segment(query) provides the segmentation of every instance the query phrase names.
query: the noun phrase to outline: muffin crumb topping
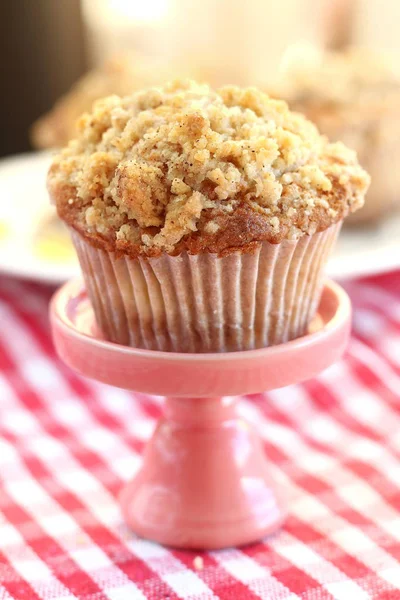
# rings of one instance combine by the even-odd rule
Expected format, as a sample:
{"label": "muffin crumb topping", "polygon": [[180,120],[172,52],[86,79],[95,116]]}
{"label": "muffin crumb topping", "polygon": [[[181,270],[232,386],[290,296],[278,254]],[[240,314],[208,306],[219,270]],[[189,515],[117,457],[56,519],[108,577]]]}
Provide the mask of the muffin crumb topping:
{"label": "muffin crumb topping", "polygon": [[331,144],[301,115],[290,111],[284,102],[272,99],[258,90],[226,87],[214,92],[207,86],[188,81],[176,81],[159,88],[153,88],[122,98],[112,96],[95,103],[92,113],[83,115],[78,123],[79,135],[55,159],[48,175],[49,190],[57,205],[60,216],[93,242],[124,253],[155,255],[160,252],[177,253],[183,248],[195,250],[201,248],[214,252],[225,252],[263,239],[278,243],[283,238],[293,239],[325,228],[362,206],[369,179],[357,162],[355,154],[340,144]]}

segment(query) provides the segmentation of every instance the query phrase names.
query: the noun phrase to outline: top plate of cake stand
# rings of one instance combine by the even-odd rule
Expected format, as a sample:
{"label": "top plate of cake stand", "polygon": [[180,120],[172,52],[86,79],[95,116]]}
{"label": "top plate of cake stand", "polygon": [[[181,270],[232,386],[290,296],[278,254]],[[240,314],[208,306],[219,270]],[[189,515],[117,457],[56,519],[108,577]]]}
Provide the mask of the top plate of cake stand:
{"label": "top plate of cake stand", "polygon": [[54,341],[59,355],[69,366],[83,374],[114,386],[145,393],[166,396],[164,414],[145,450],[142,466],[135,478],[121,492],[121,505],[125,520],[137,534],[169,546],[198,549],[209,549],[249,543],[277,530],[283,519],[283,511],[269,478],[267,460],[257,433],[237,412],[237,396],[275,389],[313,377],[338,359],[344,351],[349,334],[351,310],[350,301],[340,286],[331,282],[325,284],[318,312],[305,336],[281,345],[261,349],[217,354],[186,354],[145,350],[114,344],[103,339],[96,325],[92,308],[81,280],[73,280],[62,287],[53,297],[50,310]]}

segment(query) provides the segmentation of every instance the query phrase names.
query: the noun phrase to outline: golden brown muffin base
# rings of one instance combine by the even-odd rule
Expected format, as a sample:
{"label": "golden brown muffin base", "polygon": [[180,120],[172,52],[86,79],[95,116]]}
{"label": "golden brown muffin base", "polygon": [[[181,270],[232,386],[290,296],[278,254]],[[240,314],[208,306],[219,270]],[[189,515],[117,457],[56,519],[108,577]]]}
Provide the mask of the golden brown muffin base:
{"label": "golden brown muffin base", "polygon": [[[219,224],[219,230],[214,234],[205,233],[207,223],[211,221],[208,211],[204,210],[199,223],[198,230],[183,238],[169,255],[175,256],[185,252],[189,254],[197,254],[206,252],[215,254],[219,256],[226,256],[239,251],[244,253],[253,251],[258,242],[280,243],[288,237],[291,228],[295,227],[301,229],[306,227],[316,233],[323,231],[340,222],[349,215],[350,209],[345,200],[348,196],[348,190],[338,179],[333,182],[332,198],[328,200],[335,211],[335,218],[329,217],[325,210],[315,208],[311,219],[301,219],[298,214],[296,220],[288,216],[282,223],[279,232],[274,229],[262,214],[257,213],[254,208],[245,202],[239,205],[233,213],[228,215],[223,213],[217,216],[213,211],[212,222]],[[122,240],[117,240],[112,231],[107,235],[101,234],[95,231],[89,232],[85,226],[79,223],[79,215],[81,211],[81,200],[76,197],[74,188],[65,186],[58,188],[55,200],[59,216],[73,229],[77,231],[91,245],[96,248],[133,258],[140,256],[145,257],[156,257],[166,253],[161,248],[153,247],[144,249],[140,242],[136,244]],[[74,200],[68,204],[67,198]]]}

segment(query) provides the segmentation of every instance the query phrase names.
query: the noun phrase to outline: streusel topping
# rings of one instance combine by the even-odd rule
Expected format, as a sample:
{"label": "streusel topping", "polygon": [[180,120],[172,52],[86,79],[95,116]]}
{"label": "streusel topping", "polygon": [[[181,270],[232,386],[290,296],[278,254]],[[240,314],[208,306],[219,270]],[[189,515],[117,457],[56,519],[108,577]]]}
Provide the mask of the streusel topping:
{"label": "streusel topping", "polygon": [[176,81],[159,88],[153,88],[122,98],[111,96],[96,103],[91,114],[84,114],[78,123],[79,137],[55,158],[48,177],[49,190],[58,207],[59,214],[82,234],[96,243],[125,253],[154,255],[162,251],[174,253],[183,248],[224,252],[266,239],[275,243],[285,238],[292,239],[326,228],[361,206],[370,179],[358,164],[355,154],[340,144],[330,144],[304,116],[289,111],[285,102],[274,100],[258,90],[226,87],[217,91],[190,81]]}

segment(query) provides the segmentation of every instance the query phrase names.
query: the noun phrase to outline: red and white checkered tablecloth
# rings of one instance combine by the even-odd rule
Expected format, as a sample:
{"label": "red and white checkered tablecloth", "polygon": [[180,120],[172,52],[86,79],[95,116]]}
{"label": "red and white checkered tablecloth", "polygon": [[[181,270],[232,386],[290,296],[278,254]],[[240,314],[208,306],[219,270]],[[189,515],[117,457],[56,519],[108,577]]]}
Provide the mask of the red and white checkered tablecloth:
{"label": "red and white checkered tablecloth", "polygon": [[346,284],[355,306],[354,332],[346,357],[315,380],[272,393],[252,396],[243,402],[243,409],[261,432],[271,464],[272,474],[286,493],[289,515],[282,532],[262,542],[245,548],[206,553],[194,562],[196,553],[169,550],[136,537],[123,525],[116,497],[123,482],[132,476],[139,464],[141,451],[160,411],[160,400],[131,394],[92,382],[75,375],[56,358],[49,333],[47,306],[51,291],[38,285],[0,278],[0,600],[37,600],[141,600],[210,599],[233,600],[329,600],[400,599],[400,272]]}

